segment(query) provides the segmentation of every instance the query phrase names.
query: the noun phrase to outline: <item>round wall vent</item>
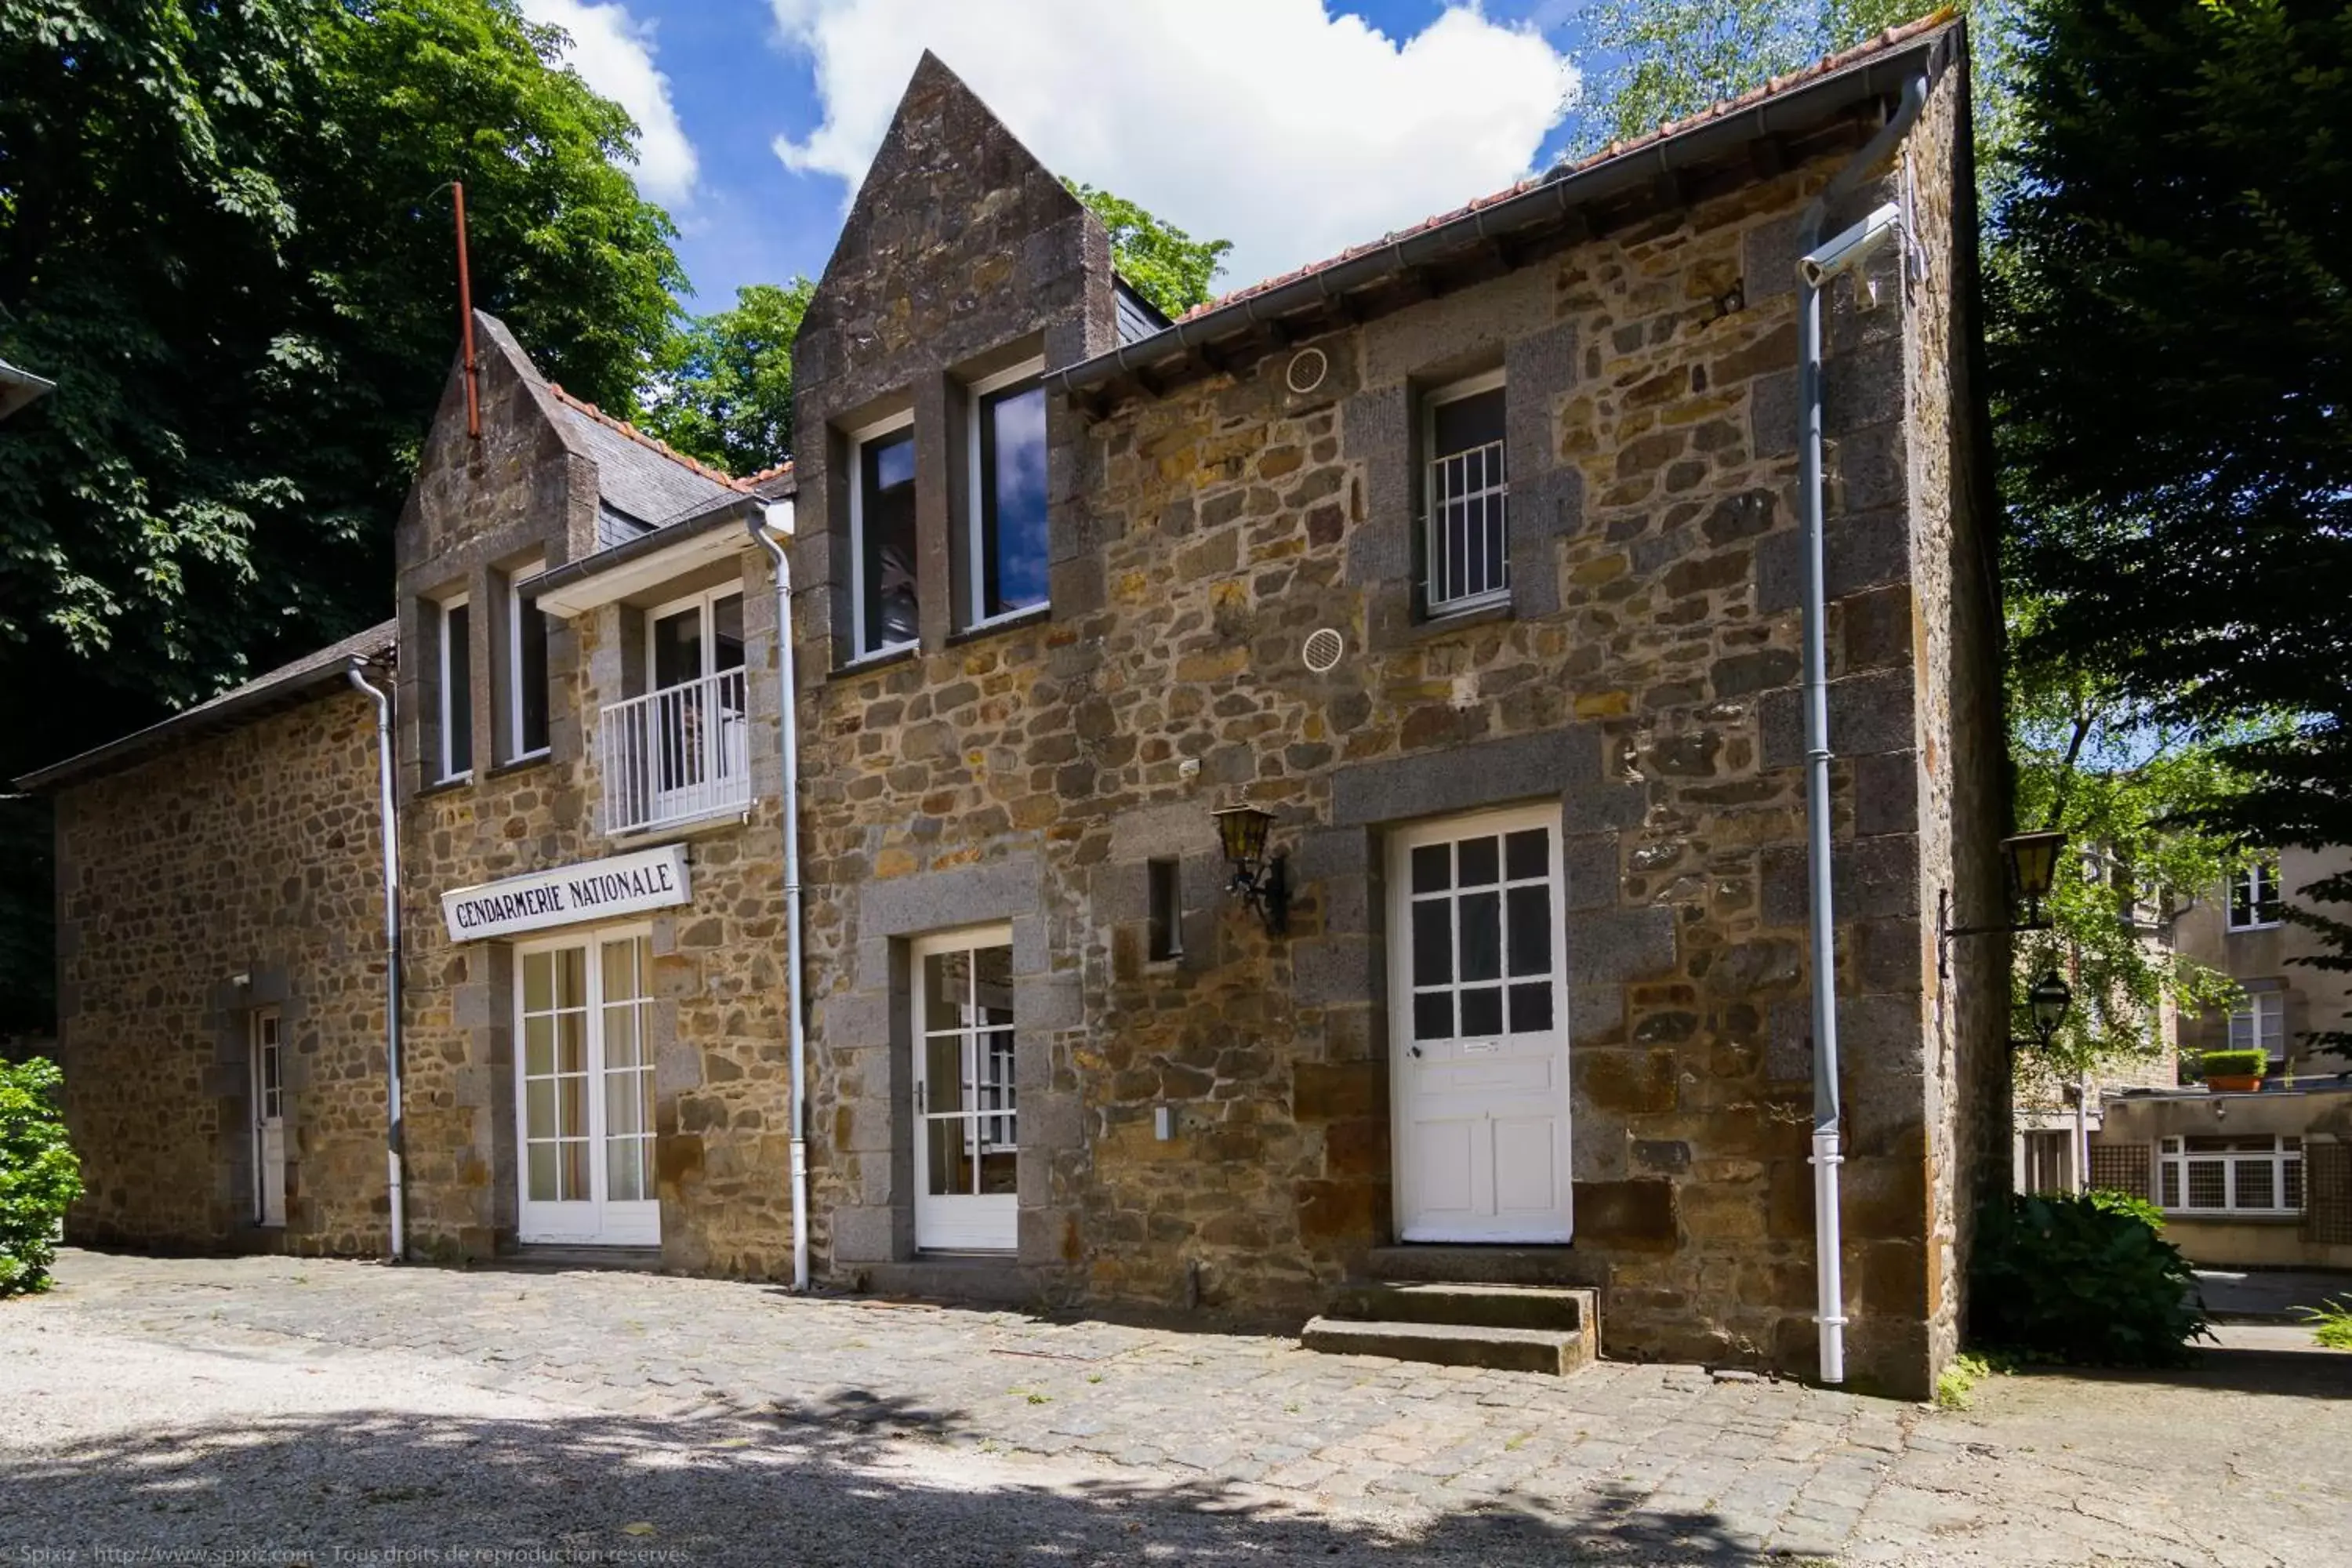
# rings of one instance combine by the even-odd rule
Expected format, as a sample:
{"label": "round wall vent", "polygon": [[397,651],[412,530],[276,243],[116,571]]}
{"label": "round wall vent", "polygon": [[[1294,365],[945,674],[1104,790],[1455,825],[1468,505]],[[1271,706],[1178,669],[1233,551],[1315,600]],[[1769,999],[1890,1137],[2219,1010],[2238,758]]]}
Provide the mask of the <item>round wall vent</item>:
{"label": "round wall vent", "polygon": [[1329,368],[1326,353],[1318,348],[1310,347],[1302,350],[1291,358],[1286,370],[1286,384],[1291,394],[1303,395],[1314,392],[1324,383]]}
{"label": "round wall vent", "polygon": [[1327,673],[1338,666],[1345,653],[1345,642],[1342,634],[1336,629],[1326,627],[1317,629],[1308,636],[1303,647],[1303,659],[1309,670],[1318,674]]}

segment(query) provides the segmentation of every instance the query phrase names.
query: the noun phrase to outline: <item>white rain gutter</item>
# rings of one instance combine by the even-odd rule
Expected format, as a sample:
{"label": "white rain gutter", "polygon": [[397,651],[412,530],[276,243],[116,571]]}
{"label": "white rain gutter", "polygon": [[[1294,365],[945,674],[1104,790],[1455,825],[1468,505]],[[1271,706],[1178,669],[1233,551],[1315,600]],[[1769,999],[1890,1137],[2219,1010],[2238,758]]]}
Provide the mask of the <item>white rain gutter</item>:
{"label": "white rain gutter", "polygon": [[404,1215],[403,1152],[404,1139],[401,1062],[402,954],[391,701],[387,693],[362,677],[363,661],[355,659],[346,671],[351,685],[370,698],[376,708],[380,795],[379,805],[383,850],[387,970],[386,1008],[387,1163],[389,1206],[388,1261],[400,1262],[404,1256]]}
{"label": "white rain gutter", "polygon": [[1830,766],[1826,683],[1822,458],[1822,366],[1820,290],[1834,277],[1860,262],[1899,227],[1900,211],[1891,203],[1823,245],[1819,235],[1831,204],[1846,195],[1910,129],[1924,107],[1927,78],[1923,74],[1907,79],[1895,112],[1802,212],[1797,236],[1800,347],[1801,504],[1806,573],[1802,628],[1806,754],[1814,1103],[1811,1163],[1814,1173],[1820,1381],[1832,1385],[1844,1382],[1844,1327],[1838,1168],[1843,1159],[1836,1019],[1834,928],[1832,898]]}
{"label": "white rain gutter", "polygon": [[807,1210],[807,1172],[802,896],[798,837],[796,687],[788,555],[775,534],[792,532],[793,506],[780,501],[751,514],[746,522],[751,534],[772,557],[775,581],[775,622],[778,650],[782,827],[788,947],[788,1023],[791,1122],[790,1171],[794,1291],[805,1293],[810,1285]]}

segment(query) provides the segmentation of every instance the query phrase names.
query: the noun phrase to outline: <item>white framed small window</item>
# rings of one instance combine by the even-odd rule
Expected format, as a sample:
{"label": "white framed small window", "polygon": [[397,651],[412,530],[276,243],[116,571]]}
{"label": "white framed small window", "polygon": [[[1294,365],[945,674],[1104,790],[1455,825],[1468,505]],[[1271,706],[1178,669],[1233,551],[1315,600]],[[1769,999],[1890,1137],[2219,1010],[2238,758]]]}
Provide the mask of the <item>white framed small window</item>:
{"label": "white framed small window", "polygon": [[2277,991],[2247,993],[2229,1016],[2229,1046],[2231,1050],[2262,1049],[2273,1062],[2283,1060],[2285,1055],[2284,1017],[2284,993]]}
{"label": "white framed small window", "polygon": [[460,594],[437,602],[438,634],[437,706],[438,733],[437,780],[452,783],[470,777],[473,769],[471,615],[469,601]]}
{"label": "white framed small window", "polygon": [[2282,924],[2278,861],[2266,857],[2234,875],[2230,881],[2226,929],[2234,931],[2267,929]]}
{"label": "white framed small window", "polygon": [[2294,1215],[2303,1209],[2303,1141],[2296,1135],[2252,1134],[2175,1135],[2158,1140],[2158,1206],[2168,1212],[2185,1213]]}
{"label": "white framed small window", "polygon": [[919,638],[915,434],[911,411],[852,433],[849,446],[853,657],[865,658],[914,646]]}
{"label": "white framed small window", "polygon": [[1431,391],[1423,397],[1421,435],[1423,467],[1423,524],[1421,548],[1423,606],[1432,617],[1468,611],[1507,601],[1509,595],[1504,372],[1496,370]]}
{"label": "white framed small window", "polygon": [[973,384],[969,390],[970,503],[962,531],[964,571],[970,586],[964,624],[980,627],[1037,609],[1048,601],[1048,556],[1046,405],[1042,356]]}
{"label": "white framed small window", "polygon": [[544,573],[544,563],[534,563],[511,574],[508,581],[507,633],[507,677],[509,761],[524,761],[545,754],[549,750],[548,621],[537,600],[536,579]]}

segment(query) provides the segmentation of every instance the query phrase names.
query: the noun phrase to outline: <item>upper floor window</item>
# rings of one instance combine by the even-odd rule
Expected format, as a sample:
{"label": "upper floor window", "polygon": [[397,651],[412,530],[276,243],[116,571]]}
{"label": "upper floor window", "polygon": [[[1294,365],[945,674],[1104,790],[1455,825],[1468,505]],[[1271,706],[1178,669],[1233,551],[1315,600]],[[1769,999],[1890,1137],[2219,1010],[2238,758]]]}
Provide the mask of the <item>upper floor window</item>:
{"label": "upper floor window", "polygon": [[966,624],[982,625],[1042,605],[1048,598],[1045,394],[1039,380],[1044,362],[1034,361],[974,384],[971,399],[971,504],[967,523],[967,575],[972,588]]}
{"label": "upper floor window", "polygon": [[911,413],[858,433],[852,440],[851,539],[853,571],[853,652],[857,658],[914,645],[919,637],[917,566],[916,450]]}
{"label": "upper floor window", "polygon": [[748,698],[742,594],[730,591],[698,595],[657,607],[647,616],[646,665],[649,688],[643,695],[607,706],[600,715],[598,738],[605,802],[605,833],[626,834],[743,808],[750,799]]}
{"label": "upper floor window", "polygon": [[2263,858],[2234,875],[2230,881],[2227,924],[2230,931],[2265,929],[2282,922],[2278,862],[2273,858]]}
{"label": "upper floor window", "polygon": [[535,579],[544,572],[541,563],[516,571],[508,581],[509,761],[519,761],[544,754],[549,750],[548,621],[538,603]]}
{"label": "upper floor window", "polygon": [[474,763],[472,738],[470,605],[462,594],[441,601],[435,606],[438,627],[437,710],[438,731],[437,779],[446,782],[469,777]]}
{"label": "upper floor window", "polygon": [[2282,991],[2249,992],[2231,1013],[2229,1020],[2229,1047],[2234,1050],[2261,1049],[2274,1061],[2284,1058],[2284,995]]}
{"label": "upper floor window", "polygon": [[1509,593],[1506,520],[1505,400],[1503,372],[1496,371],[1434,390],[1423,399],[1422,445],[1425,466],[1423,535],[1422,544],[1424,607],[1432,616],[1455,613],[1507,601]]}

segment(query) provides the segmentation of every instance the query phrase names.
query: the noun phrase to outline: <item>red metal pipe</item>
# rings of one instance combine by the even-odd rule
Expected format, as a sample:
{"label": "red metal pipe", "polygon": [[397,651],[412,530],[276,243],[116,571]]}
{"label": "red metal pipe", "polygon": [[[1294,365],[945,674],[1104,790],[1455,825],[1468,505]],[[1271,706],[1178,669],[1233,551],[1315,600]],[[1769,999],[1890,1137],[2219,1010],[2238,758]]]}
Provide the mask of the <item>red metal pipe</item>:
{"label": "red metal pipe", "polygon": [[457,270],[461,313],[462,361],[466,382],[469,437],[479,440],[481,433],[467,248],[463,182],[452,182],[456,221]]}

